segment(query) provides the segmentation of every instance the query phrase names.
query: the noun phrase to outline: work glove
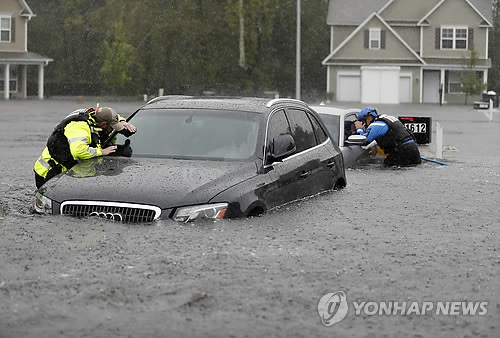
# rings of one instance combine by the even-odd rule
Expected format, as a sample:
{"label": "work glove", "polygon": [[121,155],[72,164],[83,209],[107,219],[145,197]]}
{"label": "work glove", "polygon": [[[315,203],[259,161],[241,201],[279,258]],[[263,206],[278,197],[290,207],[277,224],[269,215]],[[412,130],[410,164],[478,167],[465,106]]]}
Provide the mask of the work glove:
{"label": "work glove", "polygon": [[118,156],[131,157],[132,153],[132,149],[130,145],[130,141],[128,138],[123,145],[117,145],[117,148],[114,154],[112,154]]}

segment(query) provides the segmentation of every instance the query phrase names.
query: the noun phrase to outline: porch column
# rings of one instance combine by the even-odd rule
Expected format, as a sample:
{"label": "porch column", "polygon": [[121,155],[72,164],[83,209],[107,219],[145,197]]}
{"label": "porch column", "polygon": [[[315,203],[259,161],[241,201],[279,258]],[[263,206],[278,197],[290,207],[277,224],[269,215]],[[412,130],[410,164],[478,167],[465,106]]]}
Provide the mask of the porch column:
{"label": "porch column", "polygon": [[[423,81],[424,83],[423,67],[421,67],[420,69],[420,73],[419,80],[420,78],[419,89],[420,95],[419,99],[419,103],[422,104],[423,102]],[[418,81],[418,78],[417,79]]]}
{"label": "porch column", "polygon": [[6,63],[4,69],[4,99],[7,100],[9,99],[10,95],[10,64]]}
{"label": "porch column", "polygon": [[444,99],[445,95],[445,71],[446,70],[442,69],[440,71],[440,96],[439,101],[440,99],[440,104],[446,103]]}
{"label": "porch column", "polygon": [[23,99],[27,98],[27,65],[23,65],[22,68],[22,77],[21,81],[22,87],[22,92],[21,94]]}
{"label": "porch column", "polygon": [[38,97],[39,99],[43,99],[44,97],[44,65],[43,63],[39,65],[38,70]]}

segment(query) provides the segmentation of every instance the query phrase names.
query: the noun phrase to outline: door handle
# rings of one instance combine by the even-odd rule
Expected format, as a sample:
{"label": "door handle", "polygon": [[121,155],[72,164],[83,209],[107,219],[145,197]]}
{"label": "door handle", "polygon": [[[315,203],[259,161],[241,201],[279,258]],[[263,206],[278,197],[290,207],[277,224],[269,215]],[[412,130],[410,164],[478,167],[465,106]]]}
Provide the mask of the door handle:
{"label": "door handle", "polygon": [[300,175],[301,180],[302,179],[305,179],[309,174],[311,172],[307,171],[303,171]]}
{"label": "door handle", "polygon": [[335,166],[335,162],[333,161],[328,161],[326,166],[331,169],[331,168]]}

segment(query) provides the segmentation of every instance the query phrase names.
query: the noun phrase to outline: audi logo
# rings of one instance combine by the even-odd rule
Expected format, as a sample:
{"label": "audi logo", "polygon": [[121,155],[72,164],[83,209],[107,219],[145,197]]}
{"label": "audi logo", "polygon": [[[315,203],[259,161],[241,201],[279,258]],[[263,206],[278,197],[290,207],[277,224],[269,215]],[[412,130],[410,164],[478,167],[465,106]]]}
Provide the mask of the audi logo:
{"label": "audi logo", "polygon": [[123,219],[122,215],[118,213],[114,213],[98,212],[95,211],[89,214],[91,215],[88,216],[94,217],[107,218],[105,219],[117,221],[122,221]]}

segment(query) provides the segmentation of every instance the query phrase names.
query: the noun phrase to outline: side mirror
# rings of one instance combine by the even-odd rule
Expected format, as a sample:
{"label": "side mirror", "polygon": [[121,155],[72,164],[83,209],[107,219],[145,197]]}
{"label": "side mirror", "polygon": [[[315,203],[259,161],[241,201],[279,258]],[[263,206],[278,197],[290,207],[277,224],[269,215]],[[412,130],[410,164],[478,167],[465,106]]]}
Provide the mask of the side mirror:
{"label": "side mirror", "polygon": [[358,145],[363,146],[367,144],[367,140],[366,136],[360,135],[352,135],[348,137],[347,143],[350,145]]}
{"label": "side mirror", "polygon": [[273,160],[280,160],[291,154],[295,152],[296,148],[295,142],[293,137],[289,134],[283,134],[278,136],[273,139],[271,154]]}

